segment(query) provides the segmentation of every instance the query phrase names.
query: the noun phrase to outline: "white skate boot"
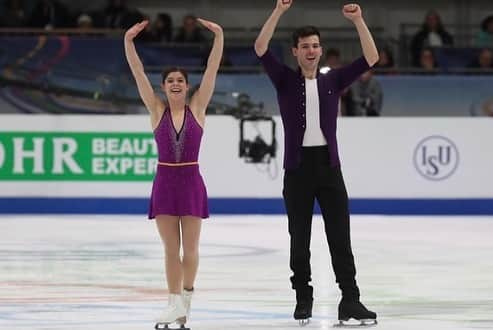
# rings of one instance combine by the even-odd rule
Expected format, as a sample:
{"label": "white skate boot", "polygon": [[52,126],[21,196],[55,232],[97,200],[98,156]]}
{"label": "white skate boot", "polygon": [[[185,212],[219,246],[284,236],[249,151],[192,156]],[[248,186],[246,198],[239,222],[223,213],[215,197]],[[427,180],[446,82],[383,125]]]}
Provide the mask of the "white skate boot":
{"label": "white skate boot", "polygon": [[175,322],[180,325],[180,330],[184,330],[189,329],[184,327],[186,320],[186,309],[184,303],[183,295],[169,294],[168,305],[164,312],[158,319],[155,326],[155,330],[162,329],[170,329],[169,325]]}
{"label": "white skate boot", "polygon": [[183,300],[186,311],[186,317],[185,321],[188,321],[190,318],[191,302],[194,291],[193,289],[191,290],[184,289],[182,296],[183,296]]}

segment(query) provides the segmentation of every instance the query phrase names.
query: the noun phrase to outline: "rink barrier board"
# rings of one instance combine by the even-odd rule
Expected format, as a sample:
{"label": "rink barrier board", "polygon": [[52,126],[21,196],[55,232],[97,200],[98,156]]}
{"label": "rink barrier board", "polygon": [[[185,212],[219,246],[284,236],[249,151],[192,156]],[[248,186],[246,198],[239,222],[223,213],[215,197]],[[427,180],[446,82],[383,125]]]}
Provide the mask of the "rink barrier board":
{"label": "rink barrier board", "polygon": [[[146,198],[24,198],[0,198],[0,214],[132,214],[146,216],[150,200]],[[414,215],[493,215],[493,199],[370,199],[356,198],[350,200],[350,214]],[[245,215],[249,214],[272,215],[286,214],[282,198],[210,198],[209,203],[211,215]],[[320,210],[315,206],[316,213],[320,215]]]}

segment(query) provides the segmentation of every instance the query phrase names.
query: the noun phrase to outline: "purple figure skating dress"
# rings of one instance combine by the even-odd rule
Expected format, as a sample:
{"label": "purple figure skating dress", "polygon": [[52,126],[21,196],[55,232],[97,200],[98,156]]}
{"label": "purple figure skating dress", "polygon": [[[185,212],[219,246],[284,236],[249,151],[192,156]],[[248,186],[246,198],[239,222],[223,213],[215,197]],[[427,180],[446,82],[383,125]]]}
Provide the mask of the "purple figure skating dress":
{"label": "purple figure skating dress", "polygon": [[199,171],[198,157],[203,130],[195,118],[189,107],[185,106],[183,125],[179,131],[174,128],[170,108],[166,108],[158,125],[154,132],[154,136],[157,144],[158,154],[158,160],[157,171],[154,179],[148,216],[150,220],[159,215],[186,216],[193,216],[203,218],[209,218],[207,192],[202,177]]}

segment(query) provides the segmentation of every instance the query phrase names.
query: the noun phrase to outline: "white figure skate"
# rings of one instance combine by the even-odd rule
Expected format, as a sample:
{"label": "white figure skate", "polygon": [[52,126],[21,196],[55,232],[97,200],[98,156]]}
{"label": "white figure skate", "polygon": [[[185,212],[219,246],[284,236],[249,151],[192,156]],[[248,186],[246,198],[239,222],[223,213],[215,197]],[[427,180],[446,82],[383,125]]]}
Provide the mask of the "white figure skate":
{"label": "white figure skate", "polygon": [[167,307],[163,313],[158,319],[155,326],[155,330],[166,329],[173,330],[168,326],[171,324],[176,323],[180,326],[179,330],[191,330],[185,327],[186,319],[186,310],[183,295],[171,294],[170,293]]}
{"label": "white figure skate", "polygon": [[191,302],[194,291],[192,288],[192,290],[188,290],[184,289],[182,296],[186,312],[186,316],[185,321],[191,320],[190,319],[190,314],[191,306]]}

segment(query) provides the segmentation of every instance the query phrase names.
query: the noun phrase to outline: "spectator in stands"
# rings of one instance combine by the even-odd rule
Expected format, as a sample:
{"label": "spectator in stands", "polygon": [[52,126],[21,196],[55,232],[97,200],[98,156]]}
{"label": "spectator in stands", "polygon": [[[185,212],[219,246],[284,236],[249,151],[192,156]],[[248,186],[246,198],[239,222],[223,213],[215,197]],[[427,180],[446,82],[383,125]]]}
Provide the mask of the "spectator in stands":
{"label": "spectator in stands", "polygon": [[22,0],[8,0],[5,4],[5,9],[4,13],[0,17],[0,27],[21,27],[25,25],[26,19],[26,15],[23,2]]}
{"label": "spectator in stands", "polygon": [[146,15],[145,15],[135,8],[130,8],[132,9],[127,9],[127,13],[123,17],[120,28],[127,29],[131,27],[141,21],[145,20]]}
{"label": "spectator in stands", "polygon": [[386,75],[397,74],[398,72],[395,66],[395,64],[392,51],[388,48],[383,48],[379,49],[379,60],[375,66],[373,67],[378,71],[374,73],[376,74],[381,75]]}
{"label": "spectator in stands", "polygon": [[67,8],[59,2],[55,0],[39,0],[33,10],[29,19],[28,25],[31,27],[38,28],[50,29],[63,27],[67,27],[69,23],[70,16]]}
{"label": "spectator in stands", "polygon": [[427,47],[423,49],[422,48],[420,55],[419,64],[419,68],[423,69],[423,73],[433,73],[437,71],[438,65],[434,54],[432,48],[428,47]]}
{"label": "spectator in stands", "polygon": [[155,20],[153,24],[153,28],[152,30],[154,35],[157,42],[170,42],[172,39],[172,35],[173,29],[171,16],[166,13],[158,13]]}
{"label": "spectator in stands", "polygon": [[348,116],[380,116],[383,103],[383,91],[379,82],[374,78],[371,70],[362,74],[358,80],[351,85],[349,93],[349,99],[347,103],[346,114]]}
{"label": "spectator in stands", "polygon": [[375,66],[375,68],[380,69],[387,69],[394,68],[395,65],[393,56],[392,51],[388,48],[381,48],[379,51],[379,60]]}
{"label": "spectator in stands", "polygon": [[206,41],[206,39],[197,23],[196,17],[193,15],[186,15],[183,19],[183,25],[179,29],[175,38],[174,41],[180,43],[201,43]]}
{"label": "spectator in stands", "polygon": [[[136,41],[145,42],[157,42],[157,39],[154,33],[152,24],[146,24],[143,30],[137,35],[135,39]],[[150,18],[148,15],[144,15],[144,21],[150,22]]]}
{"label": "spectator in stands", "polygon": [[479,94],[475,96],[470,105],[469,111],[472,116],[488,116],[493,118],[493,96],[490,91],[486,90],[482,90],[484,91],[479,91]]}
{"label": "spectator in stands", "polygon": [[446,31],[438,13],[434,11],[430,11],[426,16],[423,24],[420,30],[414,36],[411,42],[411,52],[413,64],[415,66],[420,66],[421,51],[426,47],[432,47],[453,46],[453,37]]}
{"label": "spectator in stands", "polygon": [[493,69],[493,53],[492,49],[484,48],[479,53],[476,59],[471,63],[469,67],[471,68],[484,69]]}
{"label": "spectator in stands", "polygon": [[87,30],[93,28],[93,22],[92,18],[89,14],[85,13],[83,13],[77,17],[77,27],[82,30]]}
{"label": "spectator in stands", "polygon": [[107,5],[103,11],[103,23],[104,27],[109,28],[124,28],[124,21],[126,17],[129,13],[129,11],[126,5],[126,0],[109,0]]}
{"label": "spectator in stands", "polygon": [[335,48],[329,48],[326,52],[326,54],[325,65],[332,69],[338,68],[342,66],[340,53],[339,49]]}
{"label": "spectator in stands", "polygon": [[[161,13],[156,16],[156,18],[151,24],[146,26],[145,30],[138,35],[137,40],[147,42],[167,42],[171,41],[172,29],[171,16],[165,13]],[[144,20],[149,20],[149,17],[144,17]]]}
{"label": "spectator in stands", "polygon": [[481,24],[481,30],[478,34],[477,38],[476,39],[476,45],[480,47],[488,47],[493,48],[493,15],[489,15],[491,16],[486,17]]}

